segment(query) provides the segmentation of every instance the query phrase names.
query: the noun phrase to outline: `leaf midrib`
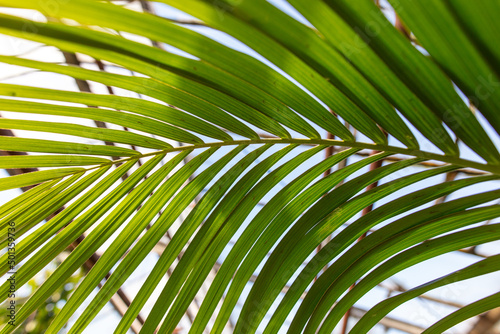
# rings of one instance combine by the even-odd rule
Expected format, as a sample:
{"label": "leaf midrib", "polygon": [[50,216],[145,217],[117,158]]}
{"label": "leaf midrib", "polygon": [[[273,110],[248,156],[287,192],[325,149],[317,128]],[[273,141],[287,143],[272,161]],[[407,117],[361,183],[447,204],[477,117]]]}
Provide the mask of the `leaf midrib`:
{"label": "leaf midrib", "polygon": [[289,144],[310,145],[339,146],[347,148],[358,148],[406,155],[421,158],[428,160],[434,160],[455,165],[464,168],[472,168],[491,173],[496,175],[500,175],[500,165],[485,164],[453,156],[447,156],[420,150],[416,150],[387,145],[383,145],[360,142],[354,142],[326,139],[281,138],[259,138],[261,139],[224,141],[175,147],[144,154],[139,154],[125,158],[108,162],[88,169],[89,170],[95,169],[110,164],[122,163],[133,159],[144,158],[161,154],[206,148],[217,147],[240,145],[265,144]]}

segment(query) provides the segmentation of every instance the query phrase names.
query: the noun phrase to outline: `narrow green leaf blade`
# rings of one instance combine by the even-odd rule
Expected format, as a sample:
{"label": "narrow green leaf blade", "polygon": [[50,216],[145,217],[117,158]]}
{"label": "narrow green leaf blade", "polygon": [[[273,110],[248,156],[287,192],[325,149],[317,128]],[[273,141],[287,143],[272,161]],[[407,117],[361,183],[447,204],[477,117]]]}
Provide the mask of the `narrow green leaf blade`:
{"label": "narrow green leaf blade", "polygon": [[157,139],[137,134],[127,131],[123,131],[103,128],[99,128],[67,123],[45,122],[40,121],[20,120],[0,118],[0,129],[12,129],[33,131],[55,133],[77,136],[116,143],[120,143],[143,147],[159,149],[172,148],[170,144]]}
{"label": "narrow green leaf blade", "polygon": [[[411,1],[399,1],[390,0],[391,4],[395,5],[396,10],[424,47],[449,76],[469,98],[474,105],[479,108],[495,130],[500,134],[500,116],[496,108],[500,102],[500,91],[498,87],[500,83],[500,78],[494,70],[498,66],[498,62],[491,67],[476,48],[473,42],[462,29],[461,24],[454,16],[447,6],[447,1],[420,1],[416,4]],[[436,35],[436,31],[441,32]]]}
{"label": "narrow green leaf blade", "polygon": [[56,169],[44,171],[40,171],[7,177],[0,179],[0,191],[9,189],[18,188],[26,186],[38,184],[47,181],[61,178],[70,175],[83,172],[86,170],[83,168],[65,168],[63,169]]}
{"label": "narrow green leaf blade", "polygon": [[500,292],[491,295],[487,297],[465,306],[442,319],[426,330],[422,333],[429,334],[436,334],[441,333],[459,323],[472,317],[496,308],[500,306]]}
{"label": "narrow green leaf blade", "polygon": [[0,137],[0,148],[7,151],[30,152],[52,153],[71,154],[81,154],[106,156],[127,157],[137,155],[140,153],[130,149],[113,146],[101,145],[89,145],[70,142],[64,142],[48,140],[14,137]]}
{"label": "narrow green leaf blade", "polygon": [[[429,282],[423,284],[395,296],[393,296],[381,302],[370,309],[355,325],[352,329],[353,332],[367,332],[379,321],[386,315],[394,309],[405,302],[417,297],[431,290],[450,284],[477,277],[500,270],[500,255],[494,255],[464,268]],[[408,251],[404,251],[405,257],[397,256],[391,259],[391,263],[396,262],[393,260],[400,260],[404,258],[408,259]],[[365,279],[355,286],[356,290]],[[376,270],[379,271],[378,267]]]}
{"label": "narrow green leaf blade", "polygon": [[[173,108],[160,104],[141,99],[112,95],[103,95],[80,92],[74,92],[17,85],[4,84],[0,83],[0,95],[79,103],[91,106],[98,106],[127,111],[146,116],[147,118],[137,117],[133,114],[118,113],[114,110],[106,110],[106,114],[92,108],[80,109],[75,108],[71,109],[60,108],[52,105],[48,108],[43,108],[43,104],[34,112],[44,114],[87,118],[111,123],[154,134],[183,142],[201,142],[201,140],[185,131],[170,133],[169,130],[179,129],[160,122],[156,126],[149,122],[149,118],[155,119],[199,133],[209,137],[221,140],[231,140],[230,136],[223,131],[196,117]],[[31,112],[27,104],[22,110],[17,103],[6,104],[12,109],[5,109],[10,111]],[[4,99],[1,103],[2,108],[6,107]]]}
{"label": "narrow green leaf blade", "polygon": [[[24,155],[22,156],[0,156],[0,168],[8,169],[13,168],[48,167],[75,166],[108,164],[112,161],[103,158],[82,156],[68,155]],[[43,174],[35,174],[39,176]],[[83,169],[80,169],[81,172]],[[29,173],[28,175],[33,173]],[[40,172],[33,172],[38,173]]]}
{"label": "narrow green leaf blade", "polygon": [[177,233],[174,235],[148,277],[117,327],[114,333],[120,333],[129,328],[137,315],[140,311],[155,288],[167,271],[169,267],[187,242],[213,208],[221,199],[226,192],[237,179],[260,155],[271,147],[271,145],[264,145],[248,154],[226,173],[211,187],[207,191],[198,204],[190,213],[187,217]]}

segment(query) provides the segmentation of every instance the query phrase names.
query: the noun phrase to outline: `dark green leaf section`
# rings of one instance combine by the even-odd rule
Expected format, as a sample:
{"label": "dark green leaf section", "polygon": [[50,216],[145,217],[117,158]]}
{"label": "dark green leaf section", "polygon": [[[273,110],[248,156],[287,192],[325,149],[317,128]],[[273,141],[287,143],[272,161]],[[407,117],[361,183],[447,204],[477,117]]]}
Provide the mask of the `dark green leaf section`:
{"label": "dark green leaf section", "polygon": [[500,25],[498,25],[497,15],[500,11],[500,4],[496,1],[487,1],[473,2],[466,0],[447,0],[445,2],[450,11],[455,17],[456,22],[460,25],[471,42],[474,43],[477,49],[481,54],[484,60],[487,61],[491,69],[496,73],[497,77],[500,76],[500,68],[497,67],[500,62],[500,47],[494,38],[500,34]]}
{"label": "dark green leaf section", "polygon": [[[500,103],[500,79],[493,69],[498,67],[498,62],[491,67],[474,45],[462,28],[460,23],[446,5],[447,1],[437,1],[427,0],[415,2],[406,0],[400,1],[389,1],[394,5],[396,10],[424,47],[448,75],[480,110],[496,131],[500,133],[500,115],[497,108]],[[479,27],[484,26],[486,22],[479,23]],[[495,22],[492,26],[499,26]]]}
{"label": "dark green leaf section", "polygon": [[[339,53],[334,49],[330,47],[310,29],[294,20],[270,4],[264,1],[240,1],[234,7],[229,5],[235,2],[225,1],[227,8],[220,9],[221,15],[209,15],[208,5],[201,6],[198,1],[179,2],[174,0],[163,0],[163,2],[176,3],[176,7],[180,8],[229,33],[241,40],[286,71],[292,61],[305,67],[305,63],[310,67],[309,71],[315,70],[317,74],[339,90],[337,94],[343,94],[360,108],[367,115],[389,133],[409,147],[418,148],[418,143],[412,133],[393,108],[359,72]],[[352,118],[350,109],[342,108],[333,110],[349,122]],[[235,21],[228,15],[232,14],[249,25],[236,21],[233,29],[229,23]],[[358,128],[356,122],[351,124]]]}
{"label": "dark green leaf section", "polygon": [[[494,272],[500,270],[500,255],[494,255],[457,271],[416,287],[397,295],[389,298],[381,302],[370,309],[355,325],[352,329],[353,332],[361,332],[366,333],[379,321],[387,314],[400,305],[427,292],[440,287]],[[415,247],[412,250],[404,252],[390,260],[391,264],[402,259],[407,259],[411,252],[419,248]],[[374,277],[374,274],[370,274],[362,281],[356,285],[355,289],[370,277]],[[374,271],[381,272],[382,267],[387,268],[385,263]]]}
{"label": "dark green leaf section", "polygon": [[[313,30],[295,20],[269,3],[261,0],[253,1],[246,0],[239,2],[230,8],[233,14],[259,29],[292,51],[310,66],[340,89],[351,99],[360,105],[366,105],[365,99],[369,99],[368,92],[372,97],[372,103],[386,104],[378,94],[382,95],[410,120],[414,126],[432,142],[447,154],[454,155],[458,153],[458,149],[436,116],[383,64],[377,67],[367,67],[365,71],[358,71],[344,56],[340,51],[330,45]],[[347,34],[337,30],[333,32],[327,31],[326,34],[334,34],[338,38]],[[378,89],[378,92],[374,91],[374,87]],[[388,126],[386,130],[393,128]],[[393,114],[393,118],[398,116]],[[367,76],[366,80],[363,75]]]}
{"label": "dark green leaf section", "polygon": [[[455,91],[450,81],[438,67],[410,44],[387,20],[376,5],[371,0],[363,0],[354,2],[348,1],[291,0],[290,2],[326,36],[332,45],[337,48],[350,60],[363,71],[375,70],[387,66],[417,96],[462,140],[488,162],[497,164],[500,160],[498,152],[486,133],[472,113]],[[338,34],[337,32],[348,33],[348,35]]]}

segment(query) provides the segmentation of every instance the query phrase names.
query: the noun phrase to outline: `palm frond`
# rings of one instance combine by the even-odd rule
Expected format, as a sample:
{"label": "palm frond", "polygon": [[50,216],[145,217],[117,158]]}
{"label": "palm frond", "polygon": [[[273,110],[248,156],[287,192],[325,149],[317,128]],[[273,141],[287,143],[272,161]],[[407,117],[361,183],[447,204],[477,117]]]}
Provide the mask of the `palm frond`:
{"label": "palm frond", "polygon": [[[223,332],[230,323],[235,333],[332,332],[347,312],[379,284],[416,265],[448,253],[500,240],[498,179],[500,175],[499,133],[500,121],[496,108],[500,103],[500,50],[492,36],[499,30],[500,7],[492,2],[389,0],[394,15],[409,28],[403,35],[373,0],[289,0],[286,4],[295,16],[265,0],[157,0],[157,8],[175,8],[197,19],[198,28],[108,1],[83,0],[57,1],[52,5],[34,0],[0,1],[1,7],[28,10],[32,18],[7,10],[0,14],[0,34],[55,47],[76,57],[89,57],[99,62],[97,68],[77,63],[64,64],[20,55],[0,54],[3,66],[21,67],[106,88],[112,94],[99,94],[15,81],[0,83],[0,111],[9,117],[0,118],[0,127],[22,136],[0,136],[0,169],[37,168],[33,172],[0,179],[0,190],[34,186],[0,207],[1,246],[0,272],[6,279],[14,275],[17,289],[26,284],[69,247],[73,250],[15,313],[15,324],[5,323],[0,334],[13,332],[97,252],[101,254],[48,327],[47,333],[58,333],[70,323],[69,333],[82,333],[161,243],[159,256],[114,330],[123,334],[148,310],[139,333],[174,333],[193,304],[197,304],[188,332]],[[493,255],[382,301],[373,307],[353,326],[351,333],[366,333],[396,307],[436,288],[498,272],[498,255]],[[425,333],[439,333],[467,319],[499,306],[497,292],[484,296],[429,326]],[[7,281],[0,286],[1,301],[8,301],[11,284]]]}

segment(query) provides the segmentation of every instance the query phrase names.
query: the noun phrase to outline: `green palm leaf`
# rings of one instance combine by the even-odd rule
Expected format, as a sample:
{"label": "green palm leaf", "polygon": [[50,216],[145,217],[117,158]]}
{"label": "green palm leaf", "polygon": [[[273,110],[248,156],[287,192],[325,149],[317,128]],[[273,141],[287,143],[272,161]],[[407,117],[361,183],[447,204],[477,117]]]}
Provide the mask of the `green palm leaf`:
{"label": "green palm leaf", "polygon": [[[197,312],[190,319],[189,333],[222,332],[230,325],[236,333],[332,332],[346,313],[379,284],[422,262],[448,253],[500,240],[498,190],[500,171],[499,137],[500,53],[493,35],[499,30],[500,7],[487,2],[472,6],[468,1],[432,1],[388,0],[406,27],[403,35],[372,0],[289,0],[287,5],[301,15],[299,19],[265,0],[157,0],[157,9],[168,5],[194,17],[206,27],[198,29],[109,1],[84,0],[58,1],[52,5],[34,0],[0,1],[1,6],[30,10],[38,15],[29,20],[8,9],[0,15],[0,34],[51,46],[68,54],[96,60],[97,68],[76,63],[66,64],[9,54],[0,55],[1,65],[30,69],[96,87],[106,87],[109,95],[20,82],[0,83],[0,129],[0,166],[13,176],[0,178],[0,190],[28,187],[27,191],[0,206],[1,275],[14,278],[19,290],[69,247],[73,250],[15,313],[15,322],[0,327],[0,334],[13,332],[100,249],[104,250],[48,327],[47,333],[58,333],[68,326],[69,333],[82,333],[153,252],[159,254],[115,328],[115,333],[125,333],[148,311],[139,333],[174,333],[194,305]],[[498,271],[498,254],[379,302],[354,327],[351,333],[365,333],[400,305],[433,289]],[[499,305],[496,290],[433,324],[426,332],[437,333]],[[0,285],[1,300],[9,302],[10,282]],[[10,263],[14,251],[16,267]]]}

